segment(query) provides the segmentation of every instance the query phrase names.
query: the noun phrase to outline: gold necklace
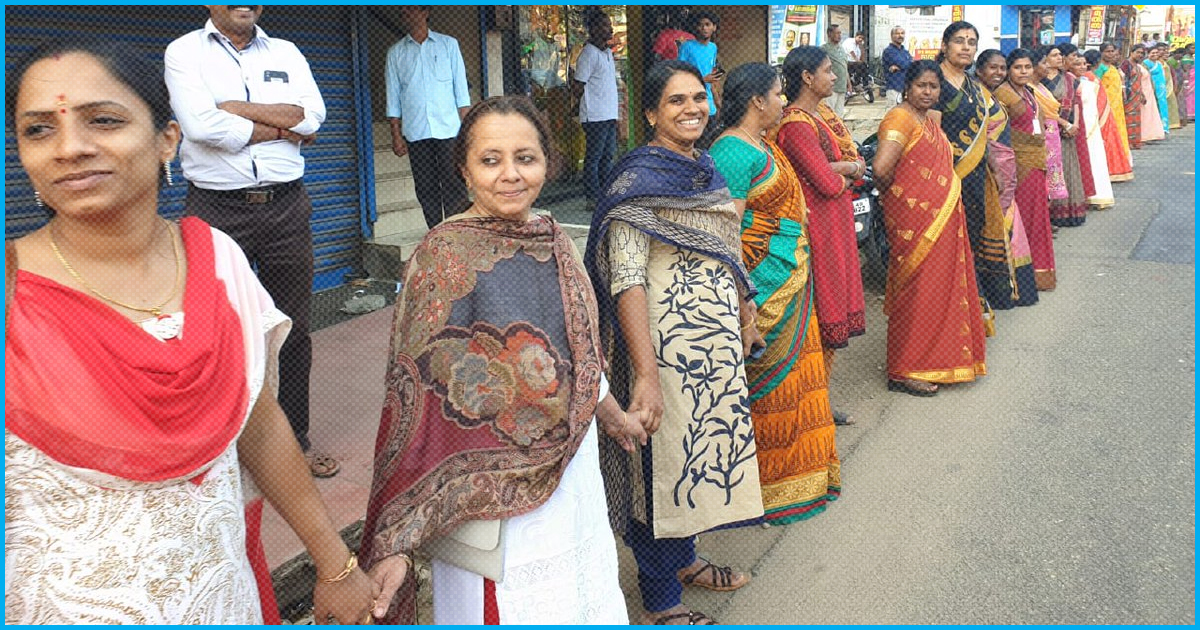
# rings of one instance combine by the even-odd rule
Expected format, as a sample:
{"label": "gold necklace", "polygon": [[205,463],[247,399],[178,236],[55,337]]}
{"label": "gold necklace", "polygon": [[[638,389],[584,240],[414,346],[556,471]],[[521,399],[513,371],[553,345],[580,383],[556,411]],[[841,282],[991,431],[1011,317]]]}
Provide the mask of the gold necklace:
{"label": "gold necklace", "polygon": [[[175,263],[175,280],[170,295],[156,306],[148,308],[133,306],[120,301],[106,295],[97,290],[87,283],[65,258],[58,247],[54,237],[54,228],[53,223],[48,233],[50,245],[59,261],[73,278],[91,293],[104,300],[129,310],[140,312],[149,313],[156,318],[162,315],[161,309],[174,299],[179,289],[181,274],[181,268],[178,244],[168,224],[168,233],[171,239]],[[166,219],[162,219],[164,225],[168,223]]]}
{"label": "gold necklace", "polygon": [[740,125],[736,125],[734,128],[745,136],[746,138],[751,140],[751,144],[753,145],[761,151],[765,153],[767,152],[761,138],[756,140],[753,135],[743,129]]}

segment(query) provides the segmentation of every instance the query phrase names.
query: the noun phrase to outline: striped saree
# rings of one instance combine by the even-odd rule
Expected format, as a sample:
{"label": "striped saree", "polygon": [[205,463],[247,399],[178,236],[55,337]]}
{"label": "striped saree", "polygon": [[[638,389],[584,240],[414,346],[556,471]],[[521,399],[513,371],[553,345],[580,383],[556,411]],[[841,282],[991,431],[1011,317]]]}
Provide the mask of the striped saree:
{"label": "striped saree", "polygon": [[747,200],[742,222],[742,257],[758,292],[755,300],[758,311],[757,325],[768,346],[761,359],[747,361],[746,370],[766,522],[781,525],[815,516],[840,495],[840,468],[828,391],[828,379],[813,297],[805,197],[798,178],[785,155],[773,142],[756,147],[735,136],[724,136],[713,145],[711,153],[719,171],[725,176],[733,197]]}

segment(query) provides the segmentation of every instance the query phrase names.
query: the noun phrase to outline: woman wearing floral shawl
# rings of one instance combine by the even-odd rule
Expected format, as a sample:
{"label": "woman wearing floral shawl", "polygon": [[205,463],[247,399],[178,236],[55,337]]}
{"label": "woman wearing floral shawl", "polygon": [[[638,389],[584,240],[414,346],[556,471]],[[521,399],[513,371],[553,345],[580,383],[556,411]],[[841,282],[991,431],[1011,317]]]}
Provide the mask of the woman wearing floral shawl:
{"label": "woman wearing floral shawl", "polygon": [[389,623],[416,623],[410,553],[431,541],[459,532],[464,524],[489,527],[502,549],[502,575],[493,579],[463,568],[462,556],[433,553],[434,622],[441,624],[628,623],[618,579],[615,540],[606,521],[594,413],[608,435],[632,451],[632,439],[644,440],[639,416],[624,414],[606,389],[594,296],[572,241],[552,219],[529,212],[546,178],[550,139],[547,124],[525,97],[497,97],[477,104],[464,118],[454,156],[476,198],[472,208],[432,229],[410,258],[404,291],[396,307],[384,407],[376,445],[375,469],[360,558],[383,587],[375,612]]}

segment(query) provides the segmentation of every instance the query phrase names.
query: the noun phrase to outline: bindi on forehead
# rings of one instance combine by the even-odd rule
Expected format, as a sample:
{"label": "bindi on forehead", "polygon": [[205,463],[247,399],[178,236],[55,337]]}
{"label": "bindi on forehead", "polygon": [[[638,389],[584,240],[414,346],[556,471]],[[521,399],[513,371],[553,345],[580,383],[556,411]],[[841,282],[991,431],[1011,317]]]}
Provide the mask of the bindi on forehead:
{"label": "bindi on forehead", "polygon": [[60,114],[67,114],[66,104],[67,105],[66,94],[58,94],[56,104],[60,109]]}

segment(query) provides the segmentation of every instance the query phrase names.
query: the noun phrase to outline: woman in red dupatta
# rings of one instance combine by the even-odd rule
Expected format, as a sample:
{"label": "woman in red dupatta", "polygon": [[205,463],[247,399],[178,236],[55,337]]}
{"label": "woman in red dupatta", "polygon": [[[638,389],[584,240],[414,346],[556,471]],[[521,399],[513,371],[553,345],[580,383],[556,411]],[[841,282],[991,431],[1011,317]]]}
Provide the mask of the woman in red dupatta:
{"label": "woman in red dupatta", "polygon": [[942,79],[940,65],[927,59],[915,62],[906,73],[905,102],[888,112],[879,128],[880,148],[873,165],[880,188],[891,255],[884,309],[888,317],[887,358],[889,389],[919,396],[933,396],[938,390],[937,384],[968,382],[986,373],[984,324],[975,279],[972,250],[966,232],[966,220],[961,201],[961,183],[954,169],[954,154],[938,120],[940,113],[930,110],[938,101]]}
{"label": "woman in red dupatta", "polygon": [[158,216],[159,179],[175,154],[181,131],[173,120],[161,68],[125,46],[81,42],[44,45],[17,64],[8,77],[8,120],[13,123],[19,156],[40,204],[53,209],[49,224],[8,245],[5,364],[6,488],[7,623],[262,623],[264,603],[274,601],[269,576],[257,582],[249,551],[240,465],[303,540],[323,581],[314,592],[315,615],[322,620],[353,623],[368,617],[375,589],[333,527],[274,393],[278,349],[291,323],[275,307],[232,238],[191,217],[176,225]]}
{"label": "woman in red dupatta", "polygon": [[608,434],[628,450],[645,438],[640,414],[626,415],[608,392],[600,346],[597,306],[590,282],[570,238],[551,218],[532,215],[531,208],[547,176],[551,140],[548,124],[526,97],[496,97],[475,105],[464,118],[454,158],[476,198],[470,209],[430,230],[411,258],[393,329],[385,401],[376,445],[375,470],[359,558],[385,586],[378,601],[388,623],[416,623],[415,582],[409,554],[426,544],[471,527],[484,533],[481,549],[499,549],[501,575],[481,575],[482,566],[465,562],[461,552],[433,552],[434,623],[442,624],[628,624],[618,580],[615,542],[607,517],[594,417],[598,413]]}

